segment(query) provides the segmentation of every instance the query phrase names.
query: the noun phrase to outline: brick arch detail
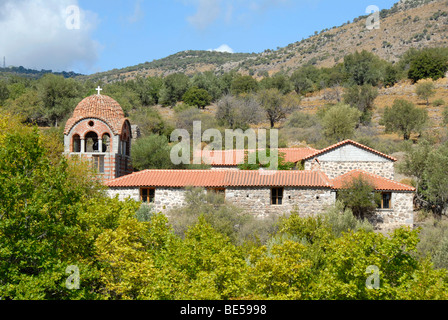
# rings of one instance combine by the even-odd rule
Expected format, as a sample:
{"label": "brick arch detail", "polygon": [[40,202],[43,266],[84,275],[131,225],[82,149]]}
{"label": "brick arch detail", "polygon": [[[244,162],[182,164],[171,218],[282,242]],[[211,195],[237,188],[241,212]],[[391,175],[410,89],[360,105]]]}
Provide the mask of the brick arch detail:
{"label": "brick arch detail", "polygon": [[[98,135],[98,139],[102,139],[105,134],[109,134],[110,140],[110,148],[112,151],[113,145],[113,139],[114,135],[109,125],[103,121],[99,119],[93,118],[87,118],[80,121],[73,126],[71,130],[69,135],[70,139],[70,150],[73,150],[73,138],[76,134],[80,136],[81,139],[85,139],[86,135],[90,132],[94,132]],[[87,124],[91,121],[95,121],[95,127],[91,127]]]}

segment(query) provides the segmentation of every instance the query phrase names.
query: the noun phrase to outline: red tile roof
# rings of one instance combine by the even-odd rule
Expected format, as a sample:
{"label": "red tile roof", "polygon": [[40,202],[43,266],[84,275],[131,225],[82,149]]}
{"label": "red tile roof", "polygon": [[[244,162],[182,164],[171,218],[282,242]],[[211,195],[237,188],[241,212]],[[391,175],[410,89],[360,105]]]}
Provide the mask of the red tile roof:
{"label": "red tile roof", "polygon": [[356,142],[351,140],[346,140],[331,146],[325,149],[318,151],[307,156],[302,160],[308,160],[316,157],[338,148],[347,144],[351,144],[358,147],[366,150],[371,152],[388,159],[395,162],[397,161],[397,159],[373,149]]}
{"label": "red tile roof", "polygon": [[239,171],[217,170],[146,170],[106,182],[106,186],[118,188],[135,187],[165,187],[180,188],[189,186],[198,187],[274,187],[278,186],[287,187],[318,187],[331,188],[332,186],[329,180],[325,174],[319,171]]}
{"label": "red tile roof", "polygon": [[416,190],[415,188],[392,180],[387,179],[383,177],[361,170],[353,170],[353,171],[338,177],[332,180],[333,188],[337,190],[344,188],[346,183],[348,183],[354,179],[358,178],[361,176],[372,183],[377,191],[394,191],[415,192]]}
{"label": "red tile roof", "polygon": [[107,96],[95,94],[84,99],[77,105],[71,118],[66,123],[64,134],[69,134],[70,130],[80,121],[87,118],[95,118],[106,122],[111,128],[114,134],[121,134],[124,122],[127,120],[121,106],[113,99]]}
{"label": "red tile roof", "polygon": [[[203,162],[208,163],[215,166],[236,166],[244,162],[245,158],[245,153],[247,152],[250,154],[256,150],[231,150],[215,151],[203,150],[198,153],[200,156],[202,153]],[[295,163],[301,161],[308,156],[317,152],[318,150],[311,148],[279,148],[279,154],[284,152],[285,161]]]}

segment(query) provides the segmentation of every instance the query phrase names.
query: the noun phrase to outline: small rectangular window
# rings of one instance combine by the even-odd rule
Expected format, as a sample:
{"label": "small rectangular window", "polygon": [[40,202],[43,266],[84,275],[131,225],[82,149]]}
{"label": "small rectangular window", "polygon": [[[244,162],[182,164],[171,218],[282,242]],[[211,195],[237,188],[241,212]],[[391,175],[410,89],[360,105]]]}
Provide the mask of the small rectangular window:
{"label": "small rectangular window", "polygon": [[271,204],[274,205],[282,205],[283,203],[283,197],[284,189],[282,188],[273,188],[271,191]]}
{"label": "small rectangular window", "polygon": [[388,192],[384,192],[382,193],[381,194],[381,202],[378,208],[381,209],[391,209],[392,207],[391,201],[392,199],[392,193]]}
{"label": "small rectangular window", "polygon": [[94,163],[94,167],[98,172],[99,173],[103,174],[105,172],[104,165],[104,156],[93,156]]}
{"label": "small rectangular window", "polygon": [[141,191],[141,201],[144,203],[153,203],[155,198],[155,189],[153,188],[142,188]]}

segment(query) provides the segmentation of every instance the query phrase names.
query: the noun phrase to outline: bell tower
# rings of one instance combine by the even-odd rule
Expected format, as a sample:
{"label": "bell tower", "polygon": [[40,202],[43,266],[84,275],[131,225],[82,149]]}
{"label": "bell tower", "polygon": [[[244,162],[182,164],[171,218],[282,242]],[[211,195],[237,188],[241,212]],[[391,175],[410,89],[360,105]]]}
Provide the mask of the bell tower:
{"label": "bell tower", "polygon": [[88,159],[98,174],[105,181],[112,180],[133,172],[130,152],[132,140],[132,131],[130,122],[125,116],[121,106],[113,99],[107,96],[100,94],[101,88],[97,88],[98,94],[90,96],[81,101],[75,109],[73,115],[67,122],[64,133],[65,154],[72,156],[77,156],[84,159]]}

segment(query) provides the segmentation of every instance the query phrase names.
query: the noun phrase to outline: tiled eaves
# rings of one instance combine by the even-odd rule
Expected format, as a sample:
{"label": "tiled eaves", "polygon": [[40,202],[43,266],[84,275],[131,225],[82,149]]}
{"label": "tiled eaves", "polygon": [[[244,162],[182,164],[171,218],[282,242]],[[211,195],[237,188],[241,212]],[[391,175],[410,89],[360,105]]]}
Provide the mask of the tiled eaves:
{"label": "tiled eaves", "polygon": [[415,192],[416,190],[415,188],[383,177],[363,170],[354,170],[332,180],[333,188],[335,190],[339,190],[344,188],[344,183],[349,182],[354,178],[363,177],[370,181],[375,187],[375,191],[392,191],[411,192]]}
{"label": "tiled eaves", "polygon": [[239,171],[217,170],[145,170],[107,182],[105,186],[117,188],[138,187],[176,187],[178,188],[190,186],[195,187],[288,187],[331,188],[332,186],[329,180],[324,173],[317,171]]}

